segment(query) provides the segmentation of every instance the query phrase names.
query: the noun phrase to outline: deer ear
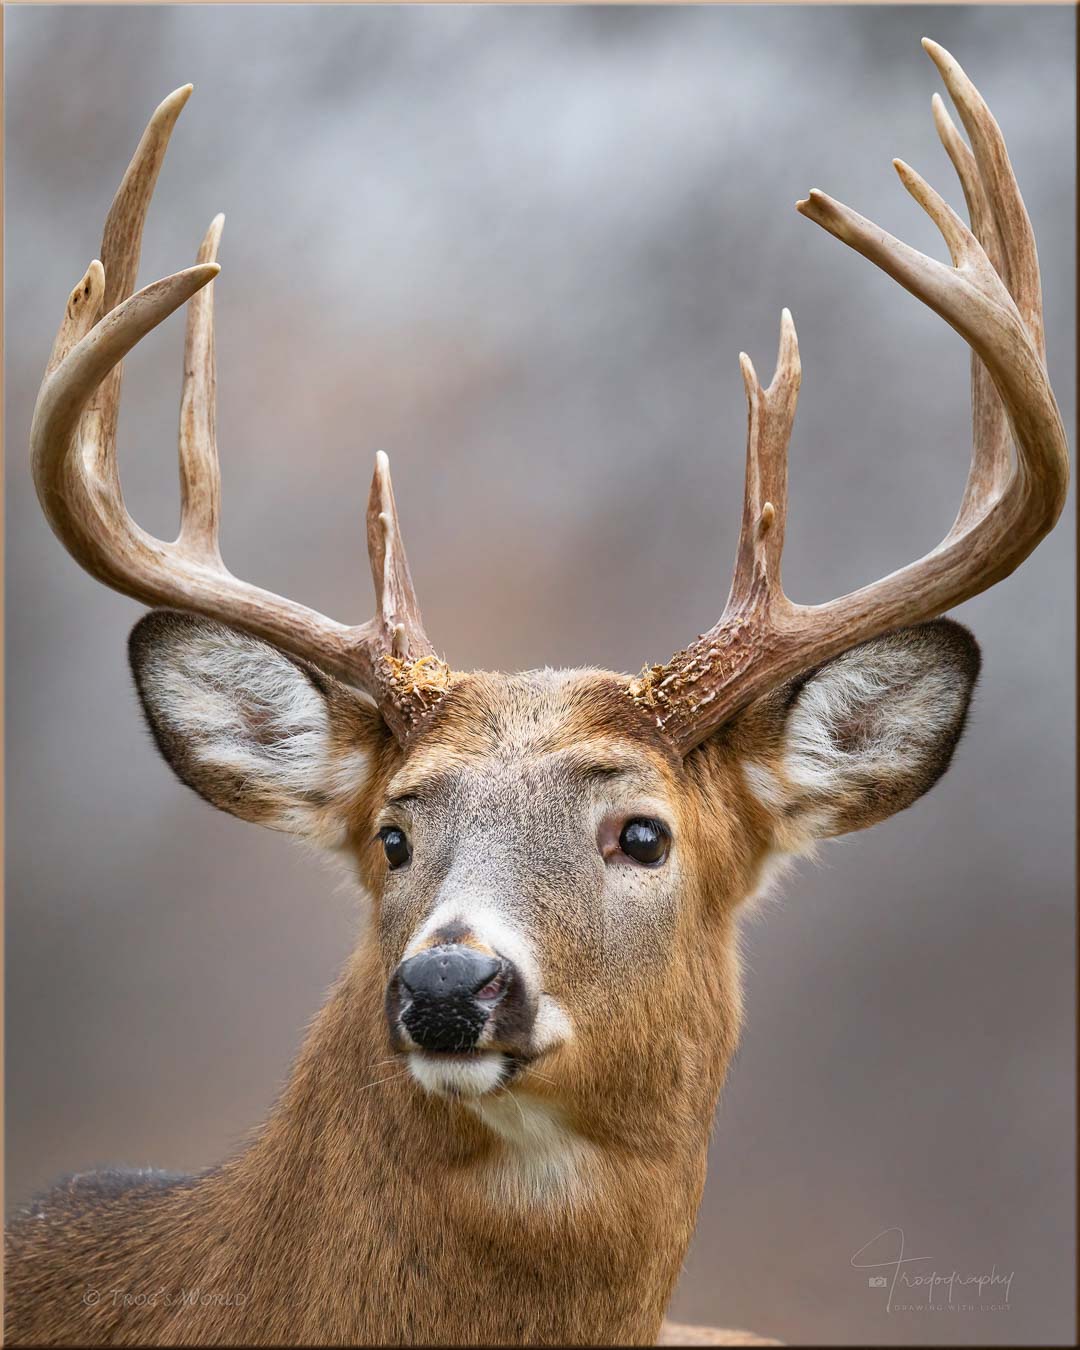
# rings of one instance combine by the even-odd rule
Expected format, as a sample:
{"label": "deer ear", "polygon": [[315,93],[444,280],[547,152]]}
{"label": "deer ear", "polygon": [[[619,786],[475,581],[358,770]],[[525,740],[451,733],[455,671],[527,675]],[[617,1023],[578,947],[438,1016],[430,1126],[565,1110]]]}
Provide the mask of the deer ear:
{"label": "deer ear", "polygon": [[[980,665],[980,651],[970,631],[950,620],[937,620],[858,645],[750,709],[739,737],[745,749],[744,770],[752,791],[774,819],[778,847],[797,853],[816,840],[866,828],[911,805],[937,782],[949,765],[962,732]],[[759,758],[750,746],[764,743],[772,750],[767,758]]]}
{"label": "deer ear", "polygon": [[265,643],[219,623],[184,613],[159,609],[145,616],[135,627],[128,642],[131,666],[146,718],[160,751],[180,779],[213,805],[243,819],[290,832],[331,848],[344,843],[349,809],[364,788],[387,731],[377,711],[348,687]]}

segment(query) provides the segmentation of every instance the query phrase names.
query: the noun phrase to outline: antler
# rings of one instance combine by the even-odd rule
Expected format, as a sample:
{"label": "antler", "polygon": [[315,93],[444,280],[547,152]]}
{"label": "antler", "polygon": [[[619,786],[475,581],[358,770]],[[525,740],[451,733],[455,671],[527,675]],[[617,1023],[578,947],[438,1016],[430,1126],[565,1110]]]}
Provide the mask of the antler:
{"label": "antler", "polygon": [[[173,126],[192,90],[190,84],[174,92],[156,109],[129,165],[106,220],[101,253],[71,294],[36,403],[31,435],[32,468],[39,499],[54,532],[83,568],[111,587],[148,604],[180,607],[229,622],[370,692],[397,738],[404,741],[449,686],[450,673],[425,636],[399,530],[387,456],[378,454],[367,509],[368,545],[377,603],[375,618],[353,628],[233,577],[222,563],[218,541],[220,478],[215,435],[215,379],[212,280],[220,270],[216,260],[224,217],[214,219],[199,250],[197,264],[132,294],[146,213]],[[189,302],[180,425],[181,526],[177,540],[168,544],[141,530],[124,506],[116,462],[116,438],[122,359],[137,342],[185,302]]]}
{"label": "antler", "polygon": [[[770,688],[864,640],[933,617],[994,585],[1018,567],[1052,528],[1063,508],[1068,482],[1068,445],[1045,365],[1040,279],[1033,234],[998,125],[981,96],[951,54],[926,38],[922,44],[937,66],[971,140],[969,151],[936,94],[932,105],[937,129],[961,180],[972,223],[972,231],[916,172],[900,160],[893,161],[903,184],[938,226],[950,251],[952,267],[925,256],[815,188],[796,209],[875,263],[954,327],[972,348],[973,451],[967,483],[955,523],[939,546],[916,562],[842,598],[817,606],[794,605],[781,590],[780,565],[786,510],[787,452],[800,378],[798,350],[790,313],[783,313],[778,364],[773,383],[763,390],[746,355],[740,357],[750,407],[745,500],[734,580],[721,620],[664,666],[646,668],[629,688],[684,755],[739,709]],[[1015,463],[1009,453],[1009,429],[1016,448]]]}

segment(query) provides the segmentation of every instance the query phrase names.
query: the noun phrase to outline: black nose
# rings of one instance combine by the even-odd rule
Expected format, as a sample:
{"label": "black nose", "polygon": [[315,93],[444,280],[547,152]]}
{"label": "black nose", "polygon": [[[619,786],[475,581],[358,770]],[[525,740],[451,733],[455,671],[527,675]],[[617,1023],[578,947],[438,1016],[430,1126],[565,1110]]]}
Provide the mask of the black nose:
{"label": "black nose", "polygon": [[[488,1019],[490,1008],[503,991],[509,966],[497,957],[484,954],[466,946],[454,944],[430,948],[404,961],[396,972],[402,1003],[401,1020],[414,1042],[426,1051],[462,1053],[474,1048]],[[490,998],[485,995],[488,985],[493,985]]]}
{"label": "black nose", "polygon": [[475,994],[499,974],[502,964],[498,957],[486,955],[469,947],[454,944],[430,948],[405,961],[398,969],[398,977],[406,990],[412,994],[437,999],[451,999]]}

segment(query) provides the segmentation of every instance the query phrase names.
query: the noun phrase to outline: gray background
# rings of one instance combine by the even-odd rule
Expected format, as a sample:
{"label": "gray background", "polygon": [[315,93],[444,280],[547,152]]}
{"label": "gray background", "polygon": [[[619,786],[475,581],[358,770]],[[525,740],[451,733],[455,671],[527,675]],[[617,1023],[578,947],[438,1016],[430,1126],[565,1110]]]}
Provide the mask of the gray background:
{"label": "gray background", "polygon": [[[354,934],[354,900],[300,850],[212,811],[170,777],[140,724],[123,648],[139,607],[89,581],[59,548],[34,501],[24,449],[35,390],[68,291],[95,252],[109,199],[152,106],[176,85],[194,81],[152,209],[141,280],[187,265],[212,214],[228,213],[218,294],[225,558],[240,575],[352,621],[370,612],[360,516],[375,449],[387,448],[429,633],[458,667],[596,663],[628,671],[667,656],[714,618],[726,592],[739,521],[744,425],[739,348],[771,374],[781,306],[793,308],[804,356],[803,394],[793,442],[786,580],[794,599],[817,602],[885,573],[937,543],[958,505],[968,448],[967,353],[954,333],[876,270],[796,214],[792,202],[816,184],[939,257],[943,247],[889,168],[898,153],[961,202],[929,115],[938,76],[917,43],[929,31],[964,61],[1002,121],[1038,235],[1046,292],[1050,367],[1067,425],[1074,423],[1074,15],[1067,9],[369,9],[364,8],[7,9],[8,879],[7,1198],[15,1204],[62,1172],[111,1161],[195,1169],[222,1157],[261,1118]],[[748,1029],[720,1108],[705,1205],[673,1313],[812,1343],[1040,1343],[1073,1338],[1073,530],[1071,505],[1059,529],[1015,577],[958,611],[982,641],[986,667],[970,729],[947,779],[911,811],[805,865],[747,932]],[[175,317],[129,359],[120,443],[125,492],[140,522],[172,537],[181,320]],[[894,1313],[850,1261],[856,1250],[892,1225],[942,1273],[1014,1272],[1008,1311]]]}

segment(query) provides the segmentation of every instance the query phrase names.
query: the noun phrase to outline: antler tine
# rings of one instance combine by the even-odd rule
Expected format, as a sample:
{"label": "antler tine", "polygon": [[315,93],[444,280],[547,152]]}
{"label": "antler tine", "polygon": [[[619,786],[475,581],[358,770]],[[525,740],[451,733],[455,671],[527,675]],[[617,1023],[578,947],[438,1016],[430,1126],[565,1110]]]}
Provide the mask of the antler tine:
{"label": "antler tine", "polygon": [[[787,601],[779,585],[779,538],[769,544],[763,490],[765,466],[779,461],[760,429],[767,397],[744,364],[751,407],[746,503],[732,600],[719,623],[663,667],[655,667],[630,684],[630,695],[655,713],[657,722],[684,754],[757,695],[861,642],[899,627],[929,619],[992,586],[1019,566],[1054,525],[1064,505],[1068,481],[1068,443],[1043,361],[1041,303],[1033,234],[997,123],[959,65],[938,45],[923,41],[947,83],[972,142],[970,157],[941,107],[933,106],[939,131],[960,176],[972,214],[974,234],[931,187],[902,160],[893,161],[904,185],[935,222],[949,247],[952,267],[927,257],[815,188],[796,209],[876,264],[947,321],[965,339],[974,352],[974,453],[960,514],[941,544],[921,559],[868,586],[821,606],[802,606]],[[1002,445],[1002,408],[1017,448],[1014,466]],[[786,428],[795,409],[793,388]],[[994,266],[997,255],[1009,284]],[[756,515],[759,538],[750,530]]]}
{"label": "antler tine", "polygon": [[[107,314],[133,293],[141,252],[142,234],[149,206],[175,123],[192,93],[193,85],[187,84],[174,91],[155,109],[135,151],[112,202],[103,230],[101,257],[105,278],[102,312]],[[94,449],[98,472],[119,493],[118,471],[115,458],[116,431],[119,413],[122,368],[119,362],[101,384],[89,402],[88,413],[96,416]]]}
{"label": "antler tine", "polygon": [[[196,265],[131,294],[139,257],[144,220],[173,125],[192,89],[185,85],[156,109],[125,175],[107,219],[102,248],[105,265],[95,260],[70,296],[38,396],[31,432],[32,471],[41,504],[54,531],[79,564],[104,583],[145,603],[180,607],[231,623],[371,693],[393,735],[404,742],[450,685],[451,674],[425,637],[401,541],[386,457],[378,457],[367,526],[379,611],[370,622],[349,628],[308,608],[232,577],[221,561],[218,543],[220,479],[216,446],[213,302],[210,284],[220,269],[216,261],[224,217],[215,217],[202,243]],[[132,520],[123,503],[115,453],[121,361],[136,342],[189,300],[179,438],[182,509],[180,535],[172,544],[153,538]]]}
{"label": "antler tine", "polygon": [[774,377],[767,389],[762,389],[749,356],[741,352],[739,358],[748,402],[748,428],[744,508],[735,571],[724,613],[725,617],[745,608],[768,607],[772,601],[782,598],[781,566],[787,507],[787,454],[801,379],[801,369],[796,332],[789,309],[782,310],[779,350]]}
{"label": "antler tine", "polygon": [[[986,367],[973,351],[971,360],[972,456],[961,505],[949,536],[964,531],[999,494],[1011,470],[1008,424],[1005,410]],[[972,230],[996,272],[1001,274],[1004,266],[1000,236],[974,157],[949,115],[939,94],[932,95],[932,110],[937,131],[956,171],[964,193]]]}
{"label": "antler tine", "polygon": [[101,264],[94,262],[71,296],[54,349],[54,356],[67,345],[67,353],[53,367],[39,390],[31,431],[33,473],[39,497],[53,530],[81,565],[103,581],[122,590],[125,573],[108,542],[124,536],[144,548],[149,539],[130,518],[124,506],[107,438],[100,437],[100,412],[87,406],[104,378],[141,339],[216,275],[217,265],[199,265],[158,281],[127,299],[84,332],[105,288]]}
{"label": "antler tine", "polygon": [[[207,561],[221,565],[219,545],[220,493],[220,469],[216,440],[216,390],[213,291],[212,281],[193,297],[188,305],[179,434],[179,458],[181,497],[181,524],[178,545]],[[210,224],[197,255],[198,264],[216,264],[225,218],[219,213]]]}
{"label": "antler tine", "polygon": [[1003,134],[984,99],[951,53],[929,38],[922,38],[922,45],[937,67],[967,131],[975,161],[988,198],[993,203],[1002,245],[1002,277],[1030,334],[1039,359],[1045,362],[1045,339],[1043,322],[1041,281],[1033,230],[1012,168]]}
{"label": "antler tine", "polygon": [[401,538],[387,455],[381,451],[376,454],[376,464],[369,495],[367,518],[368,551],[377,603],[376,618],[386,650],[395,660],[413,662],[434,656],[434,650],[424,633],[413,584]]}
{"label": "antler tine", "polygon": [[780,342],[775,373],[768,388],[762,388],[749,355],[741,352],[739,358],[748,403],[748,428],[743,512],[733,581],[722,616],[715,625],[662,666],[647,667],[628,685],[632,698],[653,713],[658,726],[680,746],[692,747],[700,719],[712,720],[717,707],[724,709],[724,691],[735,687],[762,656],[761,646],[790,605],[782,590],[781,563],[787,512],[787,453],[802,376],[796,332],[789,309],[782,310]]}
{"label": "antler tine", "polygon": [[940,95],[935,92],[931,99],[932,112],[939,137],[957,173],[965,198],[972,230],[996,271],[1001,274],[1003,270],[1003,260],[997,226],[973,155],[949,114]]}
{"label": "antler tine", "polygon": [[101,310],[105,284],[104,271],[99,260],[95,259],[70,294],[60,326],[46,367],[45,378],[49,378],[75,345],[81,341],[96,323]]}

